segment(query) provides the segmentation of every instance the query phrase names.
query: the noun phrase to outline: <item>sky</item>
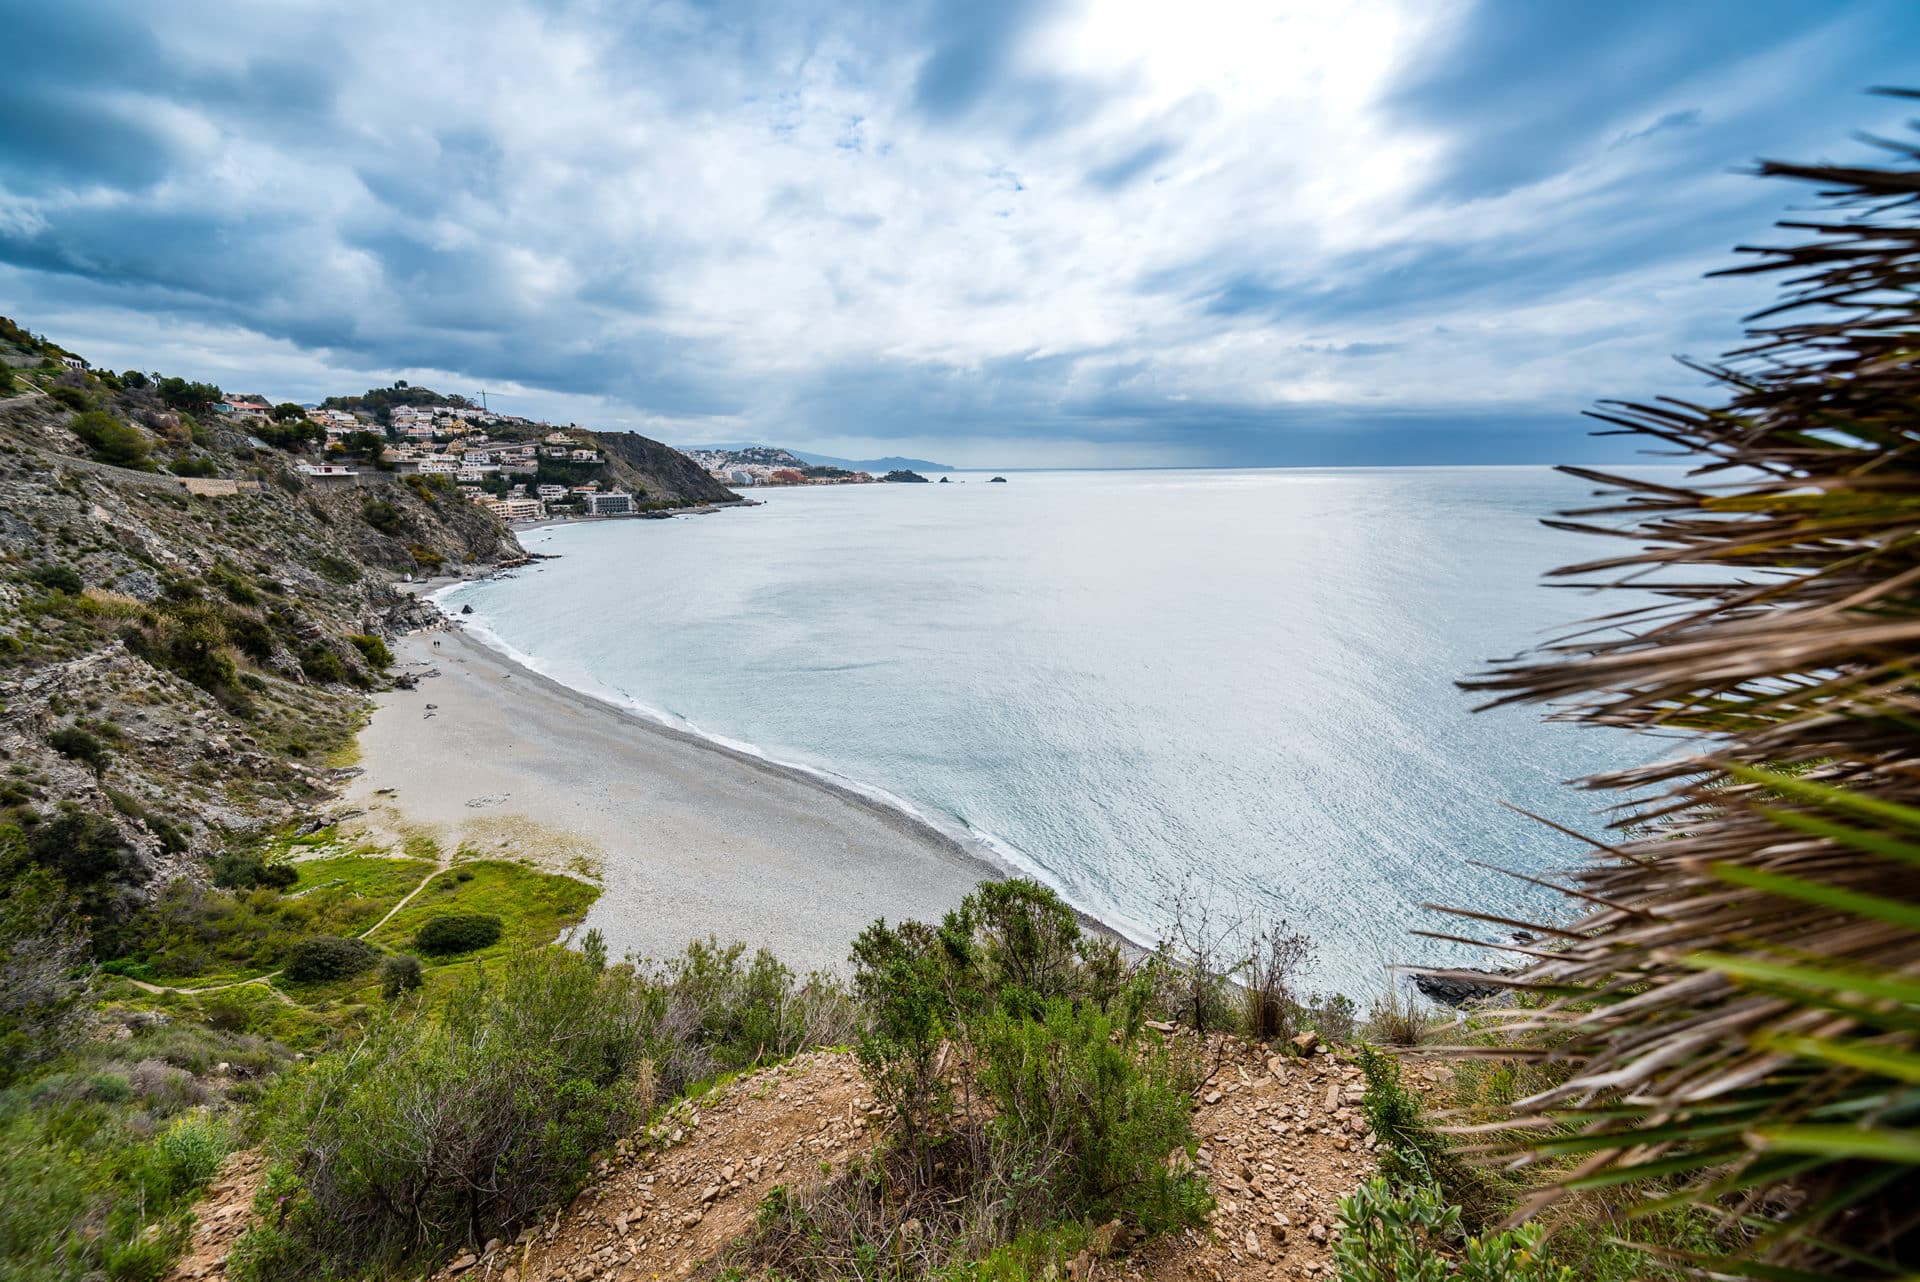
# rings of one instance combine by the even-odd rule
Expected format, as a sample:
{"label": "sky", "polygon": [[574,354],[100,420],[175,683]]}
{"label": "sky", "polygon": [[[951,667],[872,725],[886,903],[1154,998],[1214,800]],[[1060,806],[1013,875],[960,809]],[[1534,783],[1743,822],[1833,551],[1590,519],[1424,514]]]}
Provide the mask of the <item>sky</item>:
{"label": "sky", "polygon": [[405,379],[531,416],[640,431],[679,445],[755,441],[849,457],[903,454],[976,467],[1581,461],[1621,456],[1579,413],[1600,397],[1700,396],[1705,385],[1672,359],[1727,350],[1770,285],[1701,278],[1814,194],[1744,173],[1756,159],[1866,160],[1861,131],[1900,135],[1916,107],[1864,91],[1920,81],[1920,14],[1911,0],[1343,0],[1047,0],[457,0],[62,0],[0,0],[0,22],[19,51],[0,80],[0,311],[104,365],[182,374],[277,399],[309,400]]}

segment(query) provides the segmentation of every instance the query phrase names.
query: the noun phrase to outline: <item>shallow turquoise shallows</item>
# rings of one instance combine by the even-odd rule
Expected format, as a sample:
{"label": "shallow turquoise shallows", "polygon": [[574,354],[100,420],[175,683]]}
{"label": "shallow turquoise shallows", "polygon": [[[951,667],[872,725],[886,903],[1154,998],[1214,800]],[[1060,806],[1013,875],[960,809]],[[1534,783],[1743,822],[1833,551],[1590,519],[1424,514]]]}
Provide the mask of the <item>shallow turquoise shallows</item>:
{"label": "shallow turquoise shallows", "polygon": [[1546,568],[1604,554],[1602,542],[1543,529],[1538,518],[1583,500],[1587,487],[1539,468],[1012,473],[1006,485],[962,473],[952,483],[754,491],[764,506],[668,521],[611,521],[537,530],[523,542],[562,559],[449,593],[448,608],[471,603],[481,633],[552,677],[727,742],[843,779],[970,839],[1143,941],[1157,937],[1170,891],[1186,876],[1228,913],[1284,914],[1320,942],[1316,981],[1358,995],[1379,984],[1384,962],[1459,957],[1407,931],[1460,928],[1417,907],[1429,899],[1514,914],[1560,911],[1556,898],[1470,864],[1474,859],[1536,874],[1577,864],[1581,846],[1501,806],[1501,801],[1598,833],[1597,798],[1562,781],[1658,757],[1671,744],[1545,721],[1537,708],[1478,713],[1454,681],[1600,608],[1594,597],[1540,585]]}

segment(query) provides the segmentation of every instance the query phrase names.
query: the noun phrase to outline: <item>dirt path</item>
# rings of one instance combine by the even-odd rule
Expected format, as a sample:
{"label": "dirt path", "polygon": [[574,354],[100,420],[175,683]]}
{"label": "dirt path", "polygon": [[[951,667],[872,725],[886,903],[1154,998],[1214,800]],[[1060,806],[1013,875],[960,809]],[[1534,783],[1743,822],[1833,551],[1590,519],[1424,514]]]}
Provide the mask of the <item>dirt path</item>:
{"label": "dirt path", "polygon": [[382,926],[421,892],[437,876],[452,866],[451,860],[443,858],[408,894],[401,899],[384,915],[372,925],[358,934],[356,938],[365,939]]}
{"label": "dirt path", "polygon": [[237,981],[199,987],[178,987],[162,986],[125,976],[128,983],[143,991],[153,994],[179,994],[198,996],[255,984],[264,985],[273,996],[283,1003],[291,1006],[298,1005],[294,1000],[272,985],[270,981],[281,973],[277,970],[268,974]]}
{"label": "dirt path", "polygon": [[[602,1162],[587,1190],[565,1212],[515,1242],[456,1257],[436,1278],[472,1282],[673,1282],[690,1277],[751,1223],[756,1205],[777,1183],[796,1187],[825,1178],[874,1144],[869,1096],[851,1055],[818,1052],[735,1082],[667,1122],[678,1138],[659,1154],[617,1154]],[[1245,1282],[1332,1277],[1330,1249],[1337,1202],[1372,1170],[1371,1139],[1358,1115],[1358,1070],[1326,1055],[1286,1062],[1230,1039],[1213,1039],[1206,1062],[1216,1068],[1194,1108],[1200,1167],[1219,1204],[1210,1226],[1157,1242],[1136,1258],[1076,1262],[1079,1282],[1094,1282],[1096,1275],[1139,1282]]]}
{"label": "dirt path", "polygon": [[268,1163],[260,1150],[249,1150],[230,1155],[216,1180],[195,1208],[196,1223],[188,1250],[167,1275],[167,1282],[205,1282],[210,1279],[225,1279],[225,1262],[235,1239],[249,1226],[249,1210]]}

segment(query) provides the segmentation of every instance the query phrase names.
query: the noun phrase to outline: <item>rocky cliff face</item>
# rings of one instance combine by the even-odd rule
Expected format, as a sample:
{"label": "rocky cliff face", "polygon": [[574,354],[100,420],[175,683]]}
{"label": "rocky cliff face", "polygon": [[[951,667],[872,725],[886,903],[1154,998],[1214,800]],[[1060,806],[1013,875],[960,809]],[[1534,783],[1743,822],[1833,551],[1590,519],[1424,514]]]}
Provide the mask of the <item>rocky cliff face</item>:
{"label": "rocky cliff face", "polygon": [[[346,743],[369,689],[383,681],[380,638],[420,623],[431,611],[392,586],[403,573],[482,568],[522,551],[501,523],[457,494],[420,480],[374,474],[353,485],[304,479],[289,456],[252,445],[243,431],[194,423],[140,396],[73,375],[74,406],[35,389],[0,398],[0,759],[0,820],[31,833],[72,813],[106,817],[124,843],[129,893],[195,869],[237,833],[287,822],[328,792],[328,752]],[[132,434],[120,443],[157,465],[184,464],[200,487],[232,493],[192,495],[177,476],[104,463],[83,435],[99,425],[86,414],[105,414]]]}
{"label": "rocky cliff face", "polygon": [[599,432],[595,438],[608,455],[610,467],[618,481],[628,490],[641,490],[651,499],[700,503],[736,502],[740,497],[716,481],[692,459],[663,443],[630,432]]}

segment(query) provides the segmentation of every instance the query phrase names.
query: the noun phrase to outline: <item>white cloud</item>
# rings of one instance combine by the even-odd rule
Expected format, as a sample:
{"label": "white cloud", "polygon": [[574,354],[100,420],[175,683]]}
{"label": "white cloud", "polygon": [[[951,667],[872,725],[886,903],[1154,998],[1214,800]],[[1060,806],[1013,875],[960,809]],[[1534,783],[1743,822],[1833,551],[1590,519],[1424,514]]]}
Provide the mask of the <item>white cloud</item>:
{"label": "white cloud", "polygon": [[[1471,138],[1403,110],[1395,95],[1456,45],[1475,8],[1465,0],[1077,1],[1008,28],[984,94],[969,108],[928,115],[915,91],[941,41],[940,10],[556,3],[208,3],[154,25],[167,73],[104,84],[100,93],[143,119],[174,159],[158,185],[8,186],[0,169],[0,235],[17,297],[52,298],[65,271],[93,275],[85,299],[26,319],[116,363],[168,363],[247,385],[319,390],[328,379],[393,374],[507,389],[527,409],[638,426],[683,438],[756,436],[795,443],[893,439],[996,441],[1025,460],[1046,445],[1011,446],[1001,414],[1077,458],[1102,402],[1179,407],[1540,410],[1670,379],[1664,355],[1724,313],[1730,291],[1690,283],[1706,265],[1691,248],[1541,266],[1541,254],[1580,237],[1654,242],[1677,209],[1744,200],[1716,168],[1640,206],[1627,196],[1652,165],[1671,164],[1696,131],[1646,129],[1714,94],[1707,74],[1620,110],[1637,127],[1575,143],[1537,178],[1500,192],[1447,193],[1439,180]],[[944,439],[916,436],[915,395],[966,401],[988,420],[942,415]],[[839,387],[859,413],[894,416],[849,427],[826,407]],[[1719,117],[1761,107],[1731,88],[1717,100]],[[1185,460],[1192,450],[1165,434],[1138,447]],[[138,324],[140,306],[187,318]],[[1829,55],[1839,36],[1824,30],[1807,49]]]}

